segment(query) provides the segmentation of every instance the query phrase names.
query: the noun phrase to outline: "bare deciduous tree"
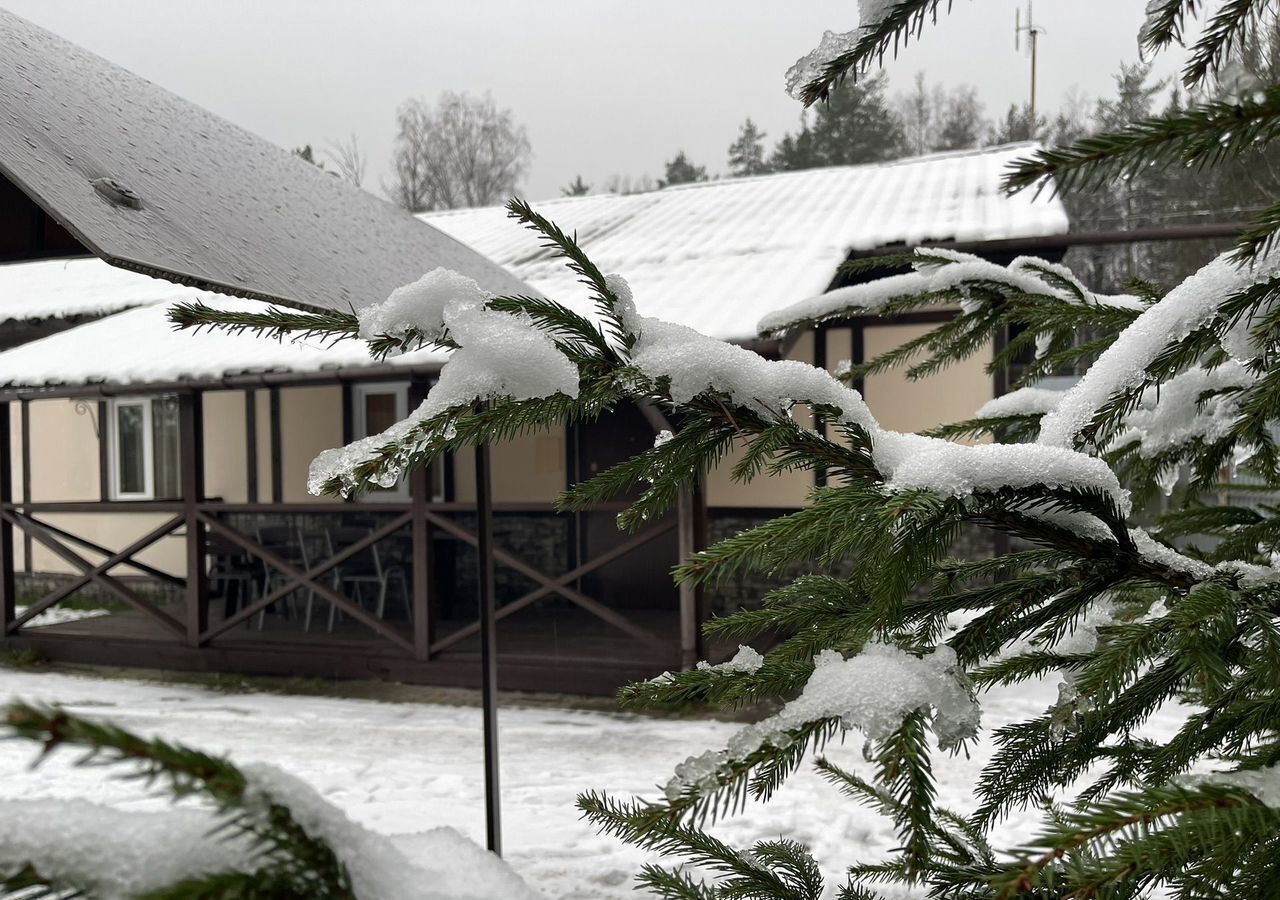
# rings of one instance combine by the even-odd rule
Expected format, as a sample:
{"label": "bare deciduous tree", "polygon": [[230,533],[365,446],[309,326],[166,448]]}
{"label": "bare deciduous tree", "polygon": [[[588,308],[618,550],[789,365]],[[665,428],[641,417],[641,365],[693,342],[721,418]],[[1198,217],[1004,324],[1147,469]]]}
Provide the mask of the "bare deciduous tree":
{"label": "bare deciduous tree", "polygon": [[392,163],[392,180],[384,189],[395,202],[413,212],[492,205],[502,201],[515,191],[516,181],[527,171],[531,150],[525,128],[515,122],[511,109],[498,109],[490,93],[478,98],[462,93],[444,92],[434,106],[421,99],[406,100],[397,111],[397,132]]}
{"label": "bare deciduous tree", "polygon": [[367,157],[360,146],[356,135],[352,132],[346,140],[330,141],[325,152],[339,177],[357,187],[362,187],[367,168]]}

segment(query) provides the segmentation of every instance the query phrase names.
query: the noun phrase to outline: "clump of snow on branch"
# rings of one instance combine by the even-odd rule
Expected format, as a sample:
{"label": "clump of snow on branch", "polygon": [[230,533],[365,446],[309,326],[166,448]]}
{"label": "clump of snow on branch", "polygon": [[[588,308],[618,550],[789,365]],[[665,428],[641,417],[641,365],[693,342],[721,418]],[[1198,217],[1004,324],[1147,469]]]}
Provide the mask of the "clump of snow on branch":
{"label": "clump of snow on branch", "polygon": [[786,91],[793,99],[800,100],[805,86],[823,75],[828,65],[837,58],[853,50],[862,31],[876,26],[896,0],[858,0],[859,26],[849,31],[841,33],[826,30],[818,46],[797,60],[785,73]]}
{"label": "clump of snow on branch", "polygon": [[822,76],[828,64],[836,58],[852,50],[857,42],[859,29],[855,28],[846,32],[825,31],[819,44],[811,51],[798,59],[785,73],[787,94],[799,101],[804,87],[816,79]]}
{"label": "clump of snow on branch", "polygon": [[[421,405],[410,415],[383,432],[319,454],[311,464],[307,488],[314,494],[322,493],[325,484],[336,477],[349,489],[355,485],[354,472],[358,467],[377,458],[380,449],[394,444],[400,448],[395,458],[380,470],[377,483],[388,488],[397,482],[417,447],[403,446],[418,425],[450,409],[496,398],[531,399],[561,394],[576,398],[579,388],[578,371],[571,361],[558,351],[552,338],[537,328],[529,317],[497,311],[484,306],[489,296],[470,279],[437,268],[429,290],[424,292],[429,309],[415,318],[401,309],[406,301],[394,293],[385,303],[397,309],[387,318],[410,328],[432,327],[438,308],[441,325],[459,346],[444,365],[437,382]],[[376,320],[377,311],[368,313],[369,322]],[[421,285],[430,275],[414,284]]]}
{"label": "clump of snow on branch", "polygon": [[1138,33],[1138,42],[1140,50],[1152,39],[1156,30],[1158,19],[1163,8],[1167,4],[1167,0],[1148,0],[1144,12],[1144,18]]}
{"label": "clump of snow on branch", "polygon": [[1203,400],[1208,393],[1247,387],[1257,380],[1239,361],[1230,360],[1215,369],[1192,368],[1160,384],[1158,390],[1147,389],[1136,408],[1125,416],[1122,428],[1111,444],[1115,450],[1135,443],[1140,457],[1148,458],[1197,440],[1212,443],[1227,437],[1240,414],[1238,396],[1233,393],[1216,393]]}
{"label": "clump of snow on branch", "polygon": [[1189,787],[1207,784],[1235,787],[1246,791],[1267,807],[1280,810],[1280,766],[1273,765],[1258,769],[1214,773],[1206,775],[1193,775],[1181,777],[1178,781]]}
{"label": "clump of snow on branch", "polygon": [[437,267],[414,282],[394,289],[385,301],[368,305],[356,311],[359,327],[358,337],[369,341],[384,336],[403,338],[412,333],[420,334],[428,341],[436,340],[443,336],[446,327],[445,312],[448,305],[478,307],[489,297],[473,279],[442,267]]}
{"label": "clump of snow on branch", "polygon": [[1079,453],[1024,444],[965,446],[943,440],[882,429],[859,393],[823,370],[801,361],[764,359],[752,351],[709,338],[689,328],[650,318],[638,318],[639,337],[632,352],[632,363],[654,380],[667,379],[672,400],[681,404],[706,391],[722,392],[734,403],[776,417],[786,416],[796,403],[821,404],[840,410],[839,422],[863,428],[871,438],[874,463],[885,476],[888,490],[930,489],[947,496],[966,496],[976,491],[1041,484],[1107,491],[1122,508],[1127,508],[1128,496],[1104,461]]}
{"label": "clump of snow on branch", "polygon": [[950,748],[977,734],[981,711],[951,649],[943,645],[925,657],[917,657],[891,644],[869,643],[862,652],[846,659],[833,650],[823,650],[815,659],[815,668],[801,694],[773,716],[736,732],[724,750],[710,751],[682,762],[664,789],[669,800],[677,798],[690,789],[713,790],[728,766],[746,760],[752,753],[766,745],[785,747],[792,742],[788,732],[825,719],[838,718],[844,728],[860,730],[870,741],[884,739],[900,726],[905,716],[917,710],[932,710],[934,731],[942,748]]}
{"label": "clump of snow on branch", "polygon": [[310,837],[321,839],[347,868],[355,895],[363,900],[486,900],[493,897],[532,898],[533,894],[507,865],[447,827],[434,836],[444,852],[420,856],[412,861],[387,838],[359,826],[302,780],[274,766],[258,764],[243,767],[252,794],[262,802],[273,802],[287,807],[295,820]]}
{"label": "clump of snow on branch", "polygon": [[728,661],[715,665],[701,660],[697,665],[698,670],[724,672],[736,672],[750,674],[756,673],[764,663],[764,656],[753,648],[745,645],[740,645],[736,654]]}
{"label": "clump of snow on branch", "polygon": [[[1229,560],[1217,564],[1214,568],[1217,572],[1234,576],[1241,587],[1245,589],[1257,589],[1274,585],[1280,582],[1280,571],[1272,565],[1262,565],[1235,560]],[[1273,554],[1273,564],[1275,559]]]}
{"label": "clump of snow on branch", "polygon": [[1145,559],[1172,571],[1180,572],[1197,580],[1204,580],[1211,576],[1214,570],[1207,564],[1187,556],[1157,541],[1142,529],[1130,529],[1129,534],[1140,555]]}
{"label": "clump of snow on branch", "polygon": [[1078,382],[1067,391],[1062,403],[1042,420],[1039,443],[1069,448],[1103,405],[1115,395],[1141,385],[1148,367],[1168,345],[1186,337],[1212,320],[1222,302],[1255,284],[1273,278],[1280,270],[1280,252],[1273,251],[1257,259],[1251,266],[1238,263],[1227,253],[1216,258],[1169,292],[1161,301],[1149,307],[1127,327]]}
{"label": "clump of snow on branch", "polygon": [[1126,514],[1130,507],[1128,491],[1122,488],[1115,474],[1103,460],[1060,448],[1026,444],[989,444],[969,446],[940,441],[935,444],[919,447],[917,452],[906,454],[895,468],[887,486],[888,490],[928,489],[944,495],[962,497],[978,491],[993,491],[1003,487],[1022,488],[1043,485],[1051,488],[1068,487],[1103,490],[1111,496]]}
{"label": "clump of snow on branch", "polygon": [[1042,415],[1051,411],[1064,396],[1064,391],[1033,387],[1023,387],[992,399],[979,408],[975,414],[976,419],[989,419],[1028,415]]}
{"label": "clump of snow on branch", "polygon": [[124,811],[78,800],[45,800],[0,801],[0,874],[12,872],[29,863],[46,879],[87,889],[87,893],[102,900],[126,900],[153,892],[179,881],[222,872],[252,872],[256,857],[249,842],[239,837],[215,838],[208,836],[220,821],[208,811],[193,809],[173,809],[161,812]]}
{"label": "clump of snow on branch", "polygon": [[[1114,306],[1136,310],[1146,308],[1141,299],[1128,295],[1103,295],[1088,291],[1066,267],[1031,257],[1018,257],[1005,267],[971,254],[937,248],[917,250],[912,263],[913,271],[835,289],[784,308],[763,318],[757,326],[761,334],[775,334],[800,324],[813,322],[854,312],[872,312],[881,310],[894,301],[930,294],[948,294],[947,299],[958,300],[964,312],[974,312],[983,301],[971,292],[969,285],[976,283],[1005,290],[1050,297],[1064,302]],[[1069,290],[1049,279],[1049,274],[1072,285]]]}

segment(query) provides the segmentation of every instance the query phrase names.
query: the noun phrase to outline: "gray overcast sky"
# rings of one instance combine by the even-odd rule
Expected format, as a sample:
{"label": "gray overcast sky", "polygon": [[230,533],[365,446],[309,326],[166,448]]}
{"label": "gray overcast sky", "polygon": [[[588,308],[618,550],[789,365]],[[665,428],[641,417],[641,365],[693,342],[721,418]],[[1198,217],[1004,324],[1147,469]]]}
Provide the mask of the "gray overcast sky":
{"label": "gray overcast sky", "polygon": [[[433,98],[443,90],[490,91],[527,126],[535,156],[521,188],[532,200],[552,196],[577,173],[597,186],[613,173],[656,176],[679,147],[714,173],[724,171],[727,148],[744,117],[751,115],[774,139],[797,124],[800,107],[782,91],[784,69],[816,43],[824,29],[847,30],[857,21],[855,0],[797,3],[760,0],[471,0],[345,0],[0,0],[8,8],[287,148],[357,134],[370,159],[366,188],[378,192],[388,170],[396,104],[412,95]],[[1015,0],[955,0],[953,11],[888,66],[895,91],[905,89],[916,71],[924,70],[933,81],[976,84],[990,116],[1027,97],[1029,60],[1013,48]],[[1047,32],[1041,43],[1041,106],[1053,108],[1073,85],[1088,95],[1109,94],[1119,62],[1135,60],[1143,0],[1041,0],[1034,13]],[[1161,76],[1174,72],[1175,58],[1156,62]]]}

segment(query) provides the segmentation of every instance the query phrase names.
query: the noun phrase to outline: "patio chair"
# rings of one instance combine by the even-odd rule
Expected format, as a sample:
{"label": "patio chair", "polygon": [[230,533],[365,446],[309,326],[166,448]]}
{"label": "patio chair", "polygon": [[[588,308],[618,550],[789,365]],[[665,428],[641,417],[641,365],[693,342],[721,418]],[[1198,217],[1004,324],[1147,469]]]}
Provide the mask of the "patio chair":
{"label": "patio chair", "polygon": [[[398,584],[406,617],[412,623],[412,605],[406,573],[402,566],[388,564],[379,550],[379,544],[375,542],[335,567],[336,580],[340,587],[349,587],[358,603],[363,604],[363,586],[376,590],[375,615],[380,619],[385,618],[387,598],[392,581]],[[328,551],[331,556],[339,549],[368,537],[374,529],[357,527],[333,527],[327,530]],[[337,612],[336,607],[330,606],[329,629],[333,629]]]}
{"label": "patio chair", "polygon": [[[308,568],[304,543],[297,528],[293,526],[262,525],[257,528],[257,537],[260,545],[293,567],[304,570]],[[262,596],[266,596],[279,585],[287,583],[288,577],[263,560],[260,572]],[[287,617],[292,610],[290,604],[297,590],[284,597],[287,602],[281,605]],[[266,607],[258,615],[257,627],[259,631],[263,630],[265,623]],[[308,612],[313,598],[313,592],[308,591]]]}
{"label": "patio chair", "polygon": [[216,532],[207,536],[206,552],[211,561],[208,571],[208,582],[213,592],[224,599],[224,615],[229,617],[253,600],[257,585],[257,580],[254,566],[243,549]]}

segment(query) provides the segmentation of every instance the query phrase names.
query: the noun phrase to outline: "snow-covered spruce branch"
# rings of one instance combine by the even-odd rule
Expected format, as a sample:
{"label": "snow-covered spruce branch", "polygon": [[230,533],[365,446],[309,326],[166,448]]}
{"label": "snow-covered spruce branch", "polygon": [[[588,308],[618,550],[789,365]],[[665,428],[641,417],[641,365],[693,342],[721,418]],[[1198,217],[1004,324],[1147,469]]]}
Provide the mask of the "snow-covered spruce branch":
{"label": "snow-covered spruce branch", "polygon": [[[1263,353],[1232,365],[1230,352],[1268,345],[1269,295],[1229,260],[1219,260],[1163,298],[1098,298],[1060,267],[1025,259],[1007,268],[931,250],[919,270],[891,284],[846,289],[833,303],[877,311],[926,300],[960,305],[960,315],[980,316],[990,308],[1039,310],[1064,333],[1095,314],[1108,343],[1092,373],[1054,404],[1030,392],[1004,402],[1003,414],[1037,418],[1038,443],[970,446],[883,429],[854,389],[800,361],[774,361],[637,313],[624,280],[600,273],[572,238],[518,203],[511,211],[563,254],[593,289],[601,321],[590,320],[549,301],[494,299],[449,273],[434,273],[416,286],[424,300],[362,312],[382,340],[415,333],[451,342],[453,354],[423,406],[391,431],[318,458],[311,487],[346,491],[389,480],[443,452],[570,420],[591,419],[627,400],[659,405],[675,425],[674,435],[574,490],[563,505],[581,507],[639,484],[645,489],[621,521],[631,527],[664,510],[737,441],[746,447],[734,475],[745,480],[770,470],[825,466],[831,486],[815,491],[807,508],[736,536],[686,561],[678,577],[706,583],[746,570],[780,574],[797,565],[826,569],[847,558],[858,561],[849,577],[812,574],[770,593],[761,607],[713,621],[710,632],[743,639],[780,634],[782,642],[764,657],[745,649],[729,663],[663,676],[623,692],[626,702],[643,705],[780,701],[781,712],[681,766],[663,799],[631,805],[585,796],[583,808],[604,829],[710,866],[731,886],[744,878],[766,896],[812,896],[808,855],[788,844],[743,857],[707,840],[699,825],[771,794],[816,746],[851,727],[870,737],[885,785],[908,812],[895,822],[904,850],[881,871],[940,883],[994,879],[999,869],[959,863],[953,837],[943,839],[928,791],[931,752],[926,731],[944,746],[959,745],[976,730],[977,717],[965,673],[988,685],[1067,672],[1063,697],[1042,716],[997,730],[998,753],[978,788],[977,830],[1030,798],[1070,783],[1093,764],[1105,767],[1087,800],[1160,772],[1181,772],[1208,754],[1259,739],[1266,727],[1255,718],[1234,719],[1240,646],[1267,644],[1280,597],[1274,570],[1255,564],[1257,546],[1211,560],[1177,552],[1131,525],[1132,498],[1099,453],[1160,444],[1187,448],[1216,433],[1195,418],[1245,391]],[[1156,747],[1133,736],[1134,727],[1165,703],[1189,696],[1232,725]],[[978,563],[945,558],[963,524],[978,524],[1040,547]],[[683,874],[652,867],[644,883],[668,896],[705,896]],[[1167,375],[1178,403],[1144,408],[1143,393]],[[821,413],[835,433],[825,438],[794,420],[797,404]],[[966,351],[968,334],[936,348],[939,358]],[[1241,420],[1229,409],[1212,409],[1210,426]],[[880,296],[879,305],[857,303],[858,291]]]}
{"label": "snow-covered spruce branch", "polygon": [[162,740],[142,738],[119,728],[56,709],[14,704],[7,709],[3,723],[12,737],[34,741],[40,748],[37,764],[61,752],[78,752],[77,765],[109,768],[114,776],[172,796],[174,807],[145,813],[67,799],[0,800],[0,897],[17,899],[86,897],[98,900],[211,900],[229,898],[279,900],[532,900],[533,893],[500,861],[449,828],[436,829],[419,849],[434,848],[411,859],[389,839],[359,827],[306,783],[268,764],[234,765],[226,759]]}
{"label": "snow-covered spruce branch", "polygon": [[[839,86],[846,77],[857,77],[882,61],[887,53],[894,52],[922,33],[927,22],[936,20],[942,0],[858,0],[859,25],[846,33],[826,32],[819,45],[795,63],[786,73],[787,91],[807,106],[827,99],[831,91]],[[948,10],[953,0],[947,0]]]}
{"label": "snow-covered spruce branch", "polygon": [[[249,895],[253,896],[351,898],[356,898],[346,867],[326,841],[308,832],[293,815],[287,797],[269,782],[276,772],[257,779],[223,759],[159,740],[142,739],[116,727],[83,719],[60,710],[16,704],[7,709],[6,724],[13,735],[42,744],[41,760],[62,748],[81,748],[80,765],[119,766],[145,787],[161,786],[176,799],[197,797],[212,805],[212,812],[181,810],[132,822],[129,815],[86,803],[45,803],[51,816],[36,817],[25,803],[0,803],[0,887],[18,897],[37,884],[60,896],[71,890],[95,896],[199,897]],[[88,852],[89,846],[130,857],[142,855],[134,872],[127,866],[98,867],[100,852]],[[151,846],[128,846],[143,841],[156,842]]]}
{"label": "snow-covered spruce branch", "polygon": [[[1014,386],[1029,384],[1044,376],[1089,362],[1149,305],[1149,300],[1133,295],[1102,295],[1089,291],[1066,267],[1030,257],[1019,257],[1004,267],[971,254],[933,248],[887,259],[891,267],[911,267],[909,272],[837,289],[777,311],[759,323],[763,334],[781,335],[797,328],[858,316],[891,316],[930,307],[954,311],[953,318],[892,350],[847,370],[848,381],[904,366],[908,378],[923,378],[990,347],[993,337],[1002,330],[1017,330],[1015,338],[994,352],[987,371],[1006,371],[1020,363],[1033,346],[1036,353]],[[880,261],[872,258],[847,267],[852,272],[872,267]],[[1081,332],[1095,335],[1082,343]]]}

